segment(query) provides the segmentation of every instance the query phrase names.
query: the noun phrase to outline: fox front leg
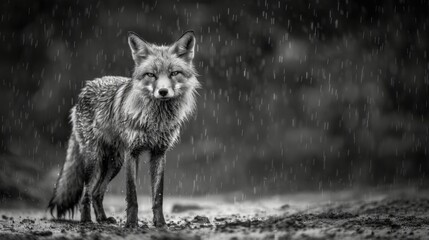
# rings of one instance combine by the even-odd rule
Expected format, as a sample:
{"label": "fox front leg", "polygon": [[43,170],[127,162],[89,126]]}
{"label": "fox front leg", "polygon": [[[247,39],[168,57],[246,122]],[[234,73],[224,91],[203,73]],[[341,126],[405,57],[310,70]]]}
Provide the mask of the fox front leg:
{"label": "fox front leg", "polygon": [[138,211],[138,206],[136,189],[137,175],[138,161],[138,157],[130,153],[127,153],[125,158],[126,184],[126,200],[127,204],[126,211],[127,218],[125,226],[129,228],[134,228],[138,226],[138,219],[137,215]]}
{"label": "fox front leg", "polygon": [[165,157],[165,151],[151,151],[150,164],[151,185],[152,199],[153,221],[155,227],[163,227],[166,225],[163,213],[163,189],[164,179]]}

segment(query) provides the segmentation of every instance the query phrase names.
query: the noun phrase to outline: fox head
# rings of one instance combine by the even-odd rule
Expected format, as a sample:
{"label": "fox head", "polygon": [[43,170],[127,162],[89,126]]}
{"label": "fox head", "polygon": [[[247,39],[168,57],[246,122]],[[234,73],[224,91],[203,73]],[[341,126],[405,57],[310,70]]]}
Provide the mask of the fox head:
{"label": "fox head", "polygon": [[175,99],[185,95],[191,92],[192,94],[199,87],[199,83],[196,77],[196,73],[192,61],[194,57],[195,37],[193,31],[187,31],[174,43],[169,46],[160,46],[148,43],[139,37],[136,33],[130,32],[128,36],[128,41],[135,64],[135,68],[132,79],[134,90],[141,91],[141,94],[160,101]]}

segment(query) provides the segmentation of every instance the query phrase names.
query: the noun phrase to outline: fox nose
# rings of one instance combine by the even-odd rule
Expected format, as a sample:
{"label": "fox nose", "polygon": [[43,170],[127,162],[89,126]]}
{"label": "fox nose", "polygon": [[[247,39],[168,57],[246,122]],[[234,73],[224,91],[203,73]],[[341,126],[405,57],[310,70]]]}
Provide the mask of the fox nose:
{"label": "fox nose", "polygon": [[162,88],[158,90],[159,95],[162,95],[160,96],[165,97],[168,93],[168,89],[164,88]]}

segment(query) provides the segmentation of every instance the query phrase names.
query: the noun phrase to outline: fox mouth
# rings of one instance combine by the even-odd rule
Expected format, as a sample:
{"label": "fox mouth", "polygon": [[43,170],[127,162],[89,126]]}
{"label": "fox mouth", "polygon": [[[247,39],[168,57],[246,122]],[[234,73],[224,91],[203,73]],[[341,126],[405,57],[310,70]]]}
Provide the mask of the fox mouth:
{"label": "fox mouth", "polygon": [[169,97],[165,96],[167,97],[155,97],[155,99],[162,101],[167,101],[173,99],[173,97]]}

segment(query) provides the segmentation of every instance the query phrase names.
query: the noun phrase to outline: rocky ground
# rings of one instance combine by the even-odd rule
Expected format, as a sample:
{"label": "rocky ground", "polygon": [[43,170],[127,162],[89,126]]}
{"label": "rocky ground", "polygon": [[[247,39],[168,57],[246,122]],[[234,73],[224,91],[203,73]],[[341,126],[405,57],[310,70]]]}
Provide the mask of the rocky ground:
{"label": "rocky ground", "polygon": [[80,224],[75,216],[73,220],[53,220],[46,211],[34,209],[0,209],[0,239],[136,239],[429,239],[429,197],[428,192],[408,191],[383,193],[361,192],[314,193],[279,196],[254,200],[247,200],[240,194],[224,196],[212,196],[192,198],[166,198],[165,212],[168,229],[156,229],[151,225],[150,200],[146,197],[139,197],[140,211],[140,227],[136,229],[124,229],[124,196],[110,196],[105,199],[106,211],[117,220],[118,224]]}

